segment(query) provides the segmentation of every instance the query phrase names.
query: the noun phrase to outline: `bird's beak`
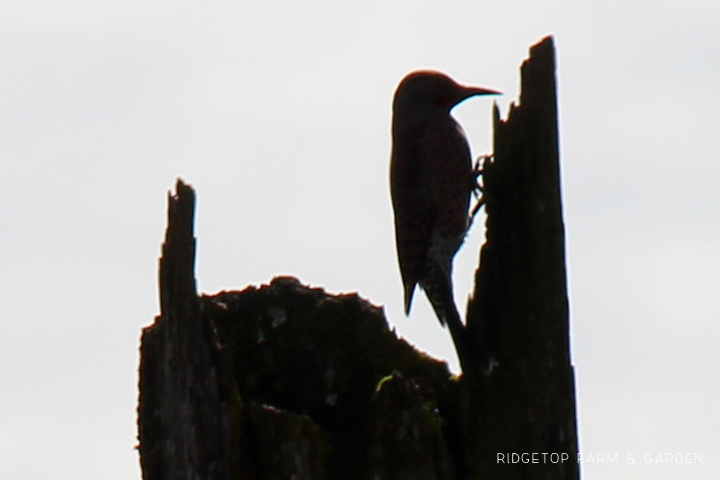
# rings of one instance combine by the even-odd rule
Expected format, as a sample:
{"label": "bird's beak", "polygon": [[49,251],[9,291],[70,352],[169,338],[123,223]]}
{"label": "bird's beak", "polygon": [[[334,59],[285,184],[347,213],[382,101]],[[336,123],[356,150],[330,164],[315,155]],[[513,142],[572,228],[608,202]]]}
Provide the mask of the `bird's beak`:
{"label": "bird's beak", "polygon": [[464,87],[463,92],[463,100],[472,96],[489,95],[501,95],[502,92],[495,90],[476,87]]}
{"label": "bird's beak", "polygon": [[477,87],[467,87],[461,86],[458,92],[458,96],[453,104],[454,107],[468,98],[473,96],[490,95],[501,95],[502,92],[495,90]]}

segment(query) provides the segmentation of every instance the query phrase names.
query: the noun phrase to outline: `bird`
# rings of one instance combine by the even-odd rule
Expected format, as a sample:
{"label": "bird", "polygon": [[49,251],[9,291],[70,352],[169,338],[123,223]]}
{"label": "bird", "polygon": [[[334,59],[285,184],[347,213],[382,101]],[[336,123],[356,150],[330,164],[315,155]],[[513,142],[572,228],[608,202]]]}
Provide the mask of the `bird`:
{"label": "bird", "polygon": [[390,175],[391,196],[394,213],[395,235],[399,265],[404,289],[404,313],[409,316],[414,293],[418,284],[426,294],[442,326],[448,326],[458,349],[463,326],[456,308],[452,291],[452,264],[454,256],[464,241],[470,221],[469,209],[472,192],[478,188],[477,178],[480,172],[473,167],[469,145],[463,130],[451,114],[453,107],[470,97],[499,94],[496,90],[460,85],[442,72],[431,70],[420,70],[408,74],[399,83],[393,99],[392,144]]}

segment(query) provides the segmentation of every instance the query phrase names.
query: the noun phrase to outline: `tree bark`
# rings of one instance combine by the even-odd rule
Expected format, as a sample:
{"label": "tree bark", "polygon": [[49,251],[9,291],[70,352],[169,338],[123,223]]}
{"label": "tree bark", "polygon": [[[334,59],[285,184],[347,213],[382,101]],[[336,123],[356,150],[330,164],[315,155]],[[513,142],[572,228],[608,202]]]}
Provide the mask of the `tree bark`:
{"label": "tree bark", "polygon": [[[548,37],[531,49],[530,57],[521,67],[521,97],[519,106],[511,106],[507,120],[501,120],[496,106],[494,128],[494,157],[486,160],[483,175],[486,214],[486,242],[482,248],[473,297],[468,305],[467,328],[479,360],[478,368],[465,378],[470,394],[470,438],[468,443],[471,478],[515,479],[520,478],[578,479],[575,399],[573,368],[570,361],[569,323],[560,179],[554,49],[552,38]],[[537,463],[511,463],[513,454],[552,453],[568,458],[555,464],[548,458]]]}
{"label": "tree bark", "polygon": [[194,479],[221,480],[233,478],[233,457],[231,449],[236,443],[232,429],[234,407],[238,397],[227,362],[219,350],[213,327],[207,318],[202,317],[194,279],[195,240],[193,233],[195,194],[191,188],[178,181],[175,196],[169,196],[168,223],[159,272],[161,315],[155,319],[155,324],[144,329],[142,334],[139,379],[140,394],[138,411],[139,447],[143,479]]}

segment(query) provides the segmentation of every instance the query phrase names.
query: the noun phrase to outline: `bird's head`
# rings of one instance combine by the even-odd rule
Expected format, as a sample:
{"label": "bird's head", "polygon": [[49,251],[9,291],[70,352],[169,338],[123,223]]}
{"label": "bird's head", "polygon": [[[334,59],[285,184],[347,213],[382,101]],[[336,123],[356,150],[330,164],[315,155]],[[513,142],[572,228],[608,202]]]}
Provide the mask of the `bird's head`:
{"label": "bird's head", "polygon": [[400,83],[395,94],[393,106],[394,112],[402,111],[437,110],[448,112],[455,106],[469,97],[480,95],[492,95],[502,93],[494,90],[476,87],[469,87],[460,85],[443,73],[430,70],[422,70],[409,73]]}

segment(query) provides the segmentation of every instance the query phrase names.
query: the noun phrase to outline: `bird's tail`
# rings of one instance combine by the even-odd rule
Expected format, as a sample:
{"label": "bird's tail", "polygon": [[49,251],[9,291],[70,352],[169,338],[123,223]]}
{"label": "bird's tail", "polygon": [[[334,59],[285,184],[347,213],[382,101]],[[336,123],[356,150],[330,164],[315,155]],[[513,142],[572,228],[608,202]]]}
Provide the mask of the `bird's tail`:
{"label": "bird's tail", "polygon": [[405,285],[404,299],[404,303],[405,311],[406,316],[409,316],[414,292],[415,288],[415,283],[411,284]]}
{"label": "bird's tail", "polygon": [[449,275],[433,262],[428,262],[433,264],[428,265],[420,282],[421,286],[425,292],[441,324],[449,328],[463,371],[467,371],[470,360],[470,346],[467,333],[456,306],[454,299],[452,283]]}
{"label": "bird's tail", "polygon": [[442,326],[444,326],[455,317],[459,318],[454,300],[452,281],[449,275],[438,265],[430,260],[426,265],[419,283],[422,288],[425,292]]}

